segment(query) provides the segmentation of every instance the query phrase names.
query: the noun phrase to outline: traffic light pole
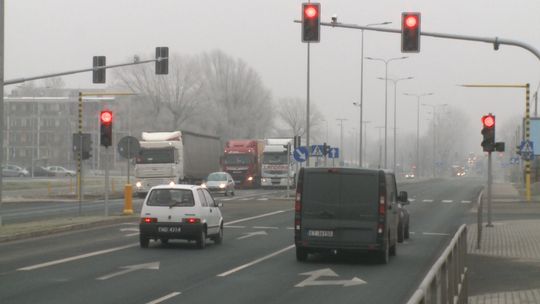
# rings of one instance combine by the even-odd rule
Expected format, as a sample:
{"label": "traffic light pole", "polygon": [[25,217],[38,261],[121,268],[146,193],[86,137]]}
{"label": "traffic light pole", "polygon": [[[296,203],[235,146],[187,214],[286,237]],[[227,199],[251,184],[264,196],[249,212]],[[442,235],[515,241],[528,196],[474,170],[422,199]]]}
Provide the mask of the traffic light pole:
{"label": "traffic light pole", "polygon": [[492,220],[492,152],[488,152],[488,168],[487,189],[487,195],[488,207],[487,205],[488,211],[487,209],[488,216],[487,214],[488,220],[487,227],[493,227]]}

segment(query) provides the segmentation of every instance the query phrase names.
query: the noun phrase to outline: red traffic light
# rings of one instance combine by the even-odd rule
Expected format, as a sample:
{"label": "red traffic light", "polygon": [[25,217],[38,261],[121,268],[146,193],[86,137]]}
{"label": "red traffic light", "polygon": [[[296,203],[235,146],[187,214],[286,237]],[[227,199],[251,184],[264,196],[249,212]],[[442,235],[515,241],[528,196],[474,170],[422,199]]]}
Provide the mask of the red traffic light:
{"label": "red traffic light", "polygon": [[493,115],[489,114],[490,115],[484,115],[482,118],[482,122],[484,126],[485,127],[490,128],[494,127],[495,123],[495,117]]}
{"label": "red traffic light", "polygon": [[103,110],[105,111],[101,111],[100,116],[100,120],[102,124],[109,124],[112,122],[113,116],[112,111],[108,110]]}
{"label": "red traffic light", "polygon": [[415,14],[413,15],[405,15],[404,19],[404,23],[405,27],[410,28],[408,29],[413,29],[417,27],[419,22],[418,17],[419,16]]}
{"label": "red traffic light", "polygon": [[314,5],[306,5],[304,9],[304,16],[309,19],[316,18],[318,15],[318,6]]}

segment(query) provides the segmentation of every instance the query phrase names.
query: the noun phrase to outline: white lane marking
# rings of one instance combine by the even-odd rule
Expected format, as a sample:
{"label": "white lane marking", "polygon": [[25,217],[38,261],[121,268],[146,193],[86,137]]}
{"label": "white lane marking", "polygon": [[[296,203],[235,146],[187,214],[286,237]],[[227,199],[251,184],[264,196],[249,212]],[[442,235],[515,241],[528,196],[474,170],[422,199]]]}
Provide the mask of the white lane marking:
{"label": "white lane marking", "polygon": [[173,292],[169,294],[152,301],[145,304],[157,304],[174,297],[179,295],[182,293],[180,292]]}
{"label": "white lane marking", "polygon": [[426,235],[441,236],[447,236],[450,234],[446,233],[434,233],[424,232],[421,234]]}
{"label": "white lane marking", "polygon": [[294,230],[294,227],[288,227],[285,229],[290,230]]}
{"label": "white lane marking", "polygon": [[252,232],[244,233],[244,235],[240,237],[237,238],[237,240],[245,239],[248,238],[259,235],[268,235],[266,231],[259,231],[255,232]]}
{"label": "white lane marking", "polygon": [[129,237],[136,236],[140,234],[139,232],[135,232],[137,233],[126,234],[125,237]]}
{"label": "white lane marking", "polygon": [[408,199],[409,202],[414,202],[417,200],[415,199]]}
{"label": "white lane marking", "polygon": [[92,252],[85,254],[80,255],[62,259],[52,261],[25,267],[23,267],[16,270],[20,271],[26,271],[33,270],[50,266],[59,264],[73,261],[90,257],[104,254],[129,248],[139,246],[139,243],[132,244],[108,249]]}
{"label": "white lane marking", "polygon": [[421,201],[423,202],[432,203],[434,200],[425,199],[423,200]]}
{"label": "white lane marking", "polygon": [[243,201],[252,200],[250,198],[243,198],[238,200]]}
{"label": "white lane marking", "polygon": [[139,228],[120,228],[120,231],[123,232],[138,232],[139,230]]}
{"label": "white lane marking", "polygon": [[442,200],[442,203],[453,203],[453,200]]}
{"label": "white lane marking", "polygon": [[329,285],[343,285],[343,287],[346,287],[358,285],[367,284],[367,282],[360,279],[354,276],[351,280],[316,280],[319,278],[324,276],[339,277],[334,271],[329,268],[325,268],[327,269],[322,269],[304,273],[299,274],[304,275],[310,276],[308,278],[294,286],[297,287],[314,286]]}
{"label": "white lane marking", "polygon": [[256,200],[263,201],[270,200],[267,198],[260,198]]}
{"label": "white lane marking", "polygon": [[294,244],[289,246],[270,254],[261,258],[255,260],[246,264],[240,266],[225,272],[217,275],[219,277],[224,277],[244,269],[271,258],[295,247],[295,245]]}
{"label": "white lane marking", "polygon": [[464,200],[460,202],[463,204],[470,204],[471,202],[472,201]]}
{"label": "white lane marking", "polygon": [[146,263],[142,264],[125,266],[121,267],[123,270],[113,273],[97,278],[97,280],[106,280],[111,278],[129,273],[135,271],[144,269],[155,270],[159,270],[160,261],[156,262]]}
{"label": "white lane marking", "polygon": [[279,229],[279,227],[272,227],[258,226],[254,226],[251,228],[256,229]]}
{"label": "white lane marking", "polygon": [[226,223],[224,226],[228,226],[232,224],[233,224],[250,220],[260,218],[274,215],[294,210],[292,207],[291,209],[285,210],[280,210],[273,212],[268,213],[259,215],[257,216],[250,217],[237,220]]}
{"label": "white lane marking", "polygon": [[235,199],[233,198],[228,198],[224,199],[217,199],[217,201],[229,201]]}
{"label": "white lane marking", "polygon": [[234,226],[224,225],[228,228],[241,229],[243,229],[247,227],[245,226]]}

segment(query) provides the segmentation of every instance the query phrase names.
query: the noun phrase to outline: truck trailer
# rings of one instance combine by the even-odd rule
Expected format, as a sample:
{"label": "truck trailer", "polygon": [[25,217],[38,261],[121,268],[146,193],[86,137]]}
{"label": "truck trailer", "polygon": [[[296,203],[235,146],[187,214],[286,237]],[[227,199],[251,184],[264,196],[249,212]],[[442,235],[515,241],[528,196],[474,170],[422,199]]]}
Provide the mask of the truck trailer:
{"label": "truck trailer", "polygon": [[185,131],[175,131],[171,132],[142,132],[140,143],[140,153],[135,159],[135,193],[139,196],[143,196],[154,186],[164,184],[178,183],[199,184],[212,172],[219,171],[219,161],[221,153],[221,145],[219,137],[194,133]]}
{"label": "truck trailer", "polygon": [[236,186],[246,188],[252,188],[259,187],[261,183],[261,175],[262,157],[264,146],[264,140],[251,139],[253,140],[230,140],[226,142],[222,159],[222,170],[229,173],[233,177]]}

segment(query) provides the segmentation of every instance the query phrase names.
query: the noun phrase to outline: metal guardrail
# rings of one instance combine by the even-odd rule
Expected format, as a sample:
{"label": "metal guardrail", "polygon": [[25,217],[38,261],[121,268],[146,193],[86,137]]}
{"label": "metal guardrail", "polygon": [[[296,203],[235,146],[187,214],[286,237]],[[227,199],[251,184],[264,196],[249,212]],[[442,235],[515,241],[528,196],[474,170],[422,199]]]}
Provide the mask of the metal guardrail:
{"label": "metal guardrail", "polygon": [[460,227],[455,235],[440,257],[429,271],[417,290],[413,294],[406,304],[430,304],[434,303],[455,304],[466,304],[468,300],[468,279],[466,263],[467,247],[467,227],[465,224]]}
{"label": "metal guardrail", "polygon": [[481,246],[480,246],[482,238],[483,216],[483,190],[482,190],[479,195],[477,205],[477,244],[476,249],[480,249]]}

